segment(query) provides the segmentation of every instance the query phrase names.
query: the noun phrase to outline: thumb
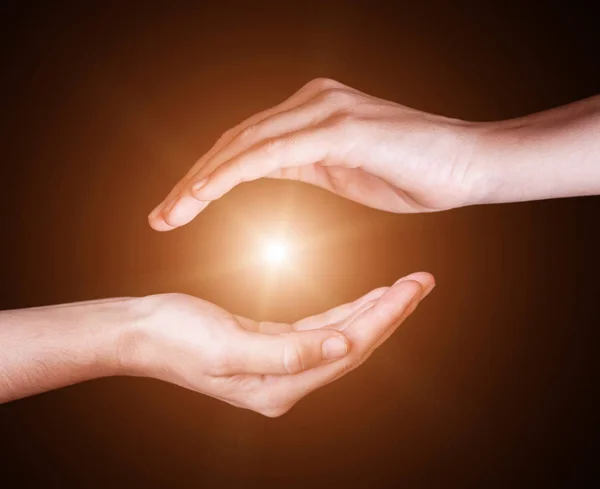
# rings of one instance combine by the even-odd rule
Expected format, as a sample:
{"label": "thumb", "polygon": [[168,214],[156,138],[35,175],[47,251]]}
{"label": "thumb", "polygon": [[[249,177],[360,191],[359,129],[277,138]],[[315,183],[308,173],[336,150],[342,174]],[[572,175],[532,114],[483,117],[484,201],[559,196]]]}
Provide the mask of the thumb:
{"label": "thumb", "polygon": [[343,334],[334,330],[320,329],[271,335],[249,332],[244,332],[243,337],[229,350],[231,374],[295,374],[338,359],[344,357],[349,351],[349,342]]}

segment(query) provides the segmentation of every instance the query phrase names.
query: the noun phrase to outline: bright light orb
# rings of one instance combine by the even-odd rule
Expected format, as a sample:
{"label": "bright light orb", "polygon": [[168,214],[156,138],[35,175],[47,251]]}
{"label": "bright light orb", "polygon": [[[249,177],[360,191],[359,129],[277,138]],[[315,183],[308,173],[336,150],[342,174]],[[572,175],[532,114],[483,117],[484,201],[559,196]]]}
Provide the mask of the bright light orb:
{"label": "bright light orb", "polygon": [[288,244],[284,241],[280,239],[271,239],[265,242],[263,250],[263,260],[267,263],[271,265],[280,265],[286,262],[288,258],[289,254],[289,248]]}

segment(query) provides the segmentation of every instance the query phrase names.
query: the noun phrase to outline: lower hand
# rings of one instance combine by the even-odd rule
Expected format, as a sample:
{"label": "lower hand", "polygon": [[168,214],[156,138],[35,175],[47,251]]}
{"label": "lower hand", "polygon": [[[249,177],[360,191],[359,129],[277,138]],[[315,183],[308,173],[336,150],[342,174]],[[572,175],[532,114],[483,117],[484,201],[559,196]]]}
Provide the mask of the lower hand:
{"label": "lower hand", "polygon": [[[269,417],[280,416],[310,392],[340,377],[365,361],[375,348],[385,341],[434,286],[433,277],[426,273],[416,273],[402,279],[392,286],[376,289],[355,301],[293,324],[257,322],[231,314],[214,305],[191,296],[172,294],[142,298],[135,309],[144,311],[143,318],[122,337],[120,350],[122,371],[130,375],[153,377],[191,389],[237,406],[253,410]],[[331,350],[322,350],[324,345],[332,346]],[[334,355],[328,358],[327,351]]]}

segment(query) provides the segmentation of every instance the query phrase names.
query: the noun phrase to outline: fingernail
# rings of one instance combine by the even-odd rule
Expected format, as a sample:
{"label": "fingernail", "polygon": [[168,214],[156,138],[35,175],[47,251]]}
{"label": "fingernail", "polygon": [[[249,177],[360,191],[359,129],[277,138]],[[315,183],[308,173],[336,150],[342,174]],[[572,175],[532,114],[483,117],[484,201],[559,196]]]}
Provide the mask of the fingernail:
{"label": "fingernail", "polygon": [[198,192],[205,186],[208,181],[208,178],[205,178],[195,183],[194,184],[192,188],[194,192]]}
{"label": "fingernail", "polygon": [[168,203],[164,208],[162,212],[163,215],[168,215],[174,207],[178,200],[179,199],[175,198],[168,202]]}
{"label": "fingernail", "polygon": [[348,350],[346,342],[342,339],[338,337],[331,337],[324,341],[322,345],[322,352],[323,358],[328,360],[340,358],[346,355]]}
{"label": "fingernail", "polygon": [[428,287],[424,292],[422,296],[422,300],[423,299],[428,296],[433,289],[434,289],[436,284],[434,283]]}

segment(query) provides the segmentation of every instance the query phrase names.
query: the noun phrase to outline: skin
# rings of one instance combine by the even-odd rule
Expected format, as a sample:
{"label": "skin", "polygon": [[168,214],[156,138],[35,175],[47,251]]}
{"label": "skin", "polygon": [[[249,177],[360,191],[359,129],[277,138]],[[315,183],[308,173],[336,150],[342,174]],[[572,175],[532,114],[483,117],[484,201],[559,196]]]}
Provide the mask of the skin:
{"label": "skin", "polygon": [[[270,417],[281,416],[305,395],[355,369],[397,328],[434,286],[433,276],[426,273],[415,273],[390,286],[376,289],[353,302],[292,324],[256,322],[230,313],[211,303],[184,294],[167,294],[136,298],[124,298],[0,312],[0,403],[96,378],[119,375],[151,377],[175,384]],[[342,347],[336,358],[323,356],[323,342],[334,337]]]}
{"label": "skin", "polygon": [[[190,170],[148,217],[151,227],[164,232],[189,223],[202,210],[240,183],[263,178],[287,178],[316,185],[368,206],[390,212],[430,212],[472,205],[600,194],[600,96],[529,116],[498,122],[468,122],[426,113],[367,95],[335,81],[320,78],[309,83],[281,104],[255,115],[225,133]],[[176,294],[0,312],[0,402],[102,376],[127,375],[155,377],[269,416],[280,416],[302,397],[357,367],[390,335],[435,285],[431,274],[417,272],[389,287],[378,289],[355,302],[293,324],[257,323],[231,314],[200,299]],[[322,342],[333,335],[344,343],[343,355],[337,359],[322,357]]]}
{"label": "skin", "polygon": [[463,121],[426,113],[368,95],[333,80],[318,79],[309,83],[282,103],[253,116],[225,133],[208,153],[197,162],[149,217],[150,225],[158,231],[167,231],[188,223],[212,201],[216,200],[241,183],[262,178],[281,178],[301,181],[321,187],[368,206],[391,212],[431,212],[472,205],[599,194],[600,187],[600,96],[537,114],[505,121],[480,123]]}

